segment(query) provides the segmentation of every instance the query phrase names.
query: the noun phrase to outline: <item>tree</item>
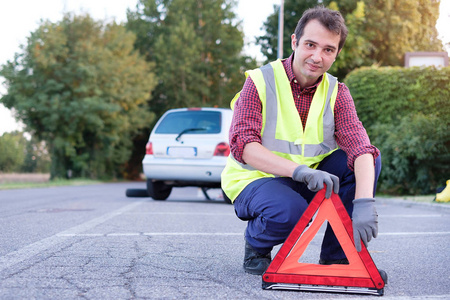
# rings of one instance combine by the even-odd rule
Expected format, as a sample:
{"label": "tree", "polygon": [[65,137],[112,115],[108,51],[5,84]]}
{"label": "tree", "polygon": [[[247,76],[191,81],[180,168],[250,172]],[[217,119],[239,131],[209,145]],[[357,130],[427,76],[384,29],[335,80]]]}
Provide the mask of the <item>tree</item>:
{"label": "tree", "polygon": [[[294,31],[298,21],[305,10],[320,4],[341,12],[346,20],[346,24],[349,30],[349,34],[345,45],[338,57],[330,72],[343,79],[348,72],[357,67],[371,65],[375,63],[382,65],[403,65],[403,57],[406,52],[417,51],[439,51],[443,49],[442,43],[439,39],[435,26],[439,13],[439,0],[388,0],[346,0],[334,1],[326,0],[322,1],[314,0],[285,0],[284,13],[283,57],[291,55],[290,36]],[[270,15],[264,24],[265,34],[256,39],[261,46],[263,53],[269,61],[276,59],[278,27],[278,16],[279,6],[274,6],[274,13]]]}
{"label": "tree", "polygon": [[364,32],[364,25],[366,21],[365,5],[363,1],[345,0],[347,1],[340,1],[338,6],[337,2],[334,1],[330,2],[329,7],[331,9],[340,11],[345,17],[348,31],[348,35],[344,46],[335,62],[330,69],[330,73],[343,80],[349,72],[358,67],[365,65],[371,65],[376,61],[370,57],[371,45],[370,47],[370,42]]}
{"label": "tree", "polygon": [[20,169],[21,172],[30,173],[49,173],[50,171],[51,159],[48,152],[46,145],[44,141],[38,141],[36,137],[30,137],[32,138],[26,141],[25,154],[25,158],[23,163]]}
{"label": "tree", "polygon": [[148,61],[155,62],[155,70],[159,80],[159,84],[154,91],[150,103],[151,109],[159,115],[169,108],[189,106],[215,106],[228,107],[230,101],[236,92],[242,87],[244,70],[256,66],[255,60],[241,55],[243,44],[243,34],[239,28],[239,23],[233,10],[236,1],[232,0],[139,0],[135,11],[128,11],[128,17],[127,27],[137,35],[135,46],[146,57]]}
{"label": "tree", "polygon": [[[337,3],[333,1],[303,0],[286,0],[284,7],[283,51],[283,57],[287,57],[292,53],[291,40],[291,36],[294,32],[298,22],[304,11],[320,4],[327,5],[332,9],[341,11],[342,14],[346,16],[347,22],[346,22],[349,32],[344,48],[330,70],[331,73],[343,79],[347,73],[355,67],[371,62],[368,58],[369,50],[367,41],[361,31],[364,29],[360,26],[365,22],[364,5],[363,1],[345,0],[339,2],[339,7]],[[262,52],[267,58],[267,62],[277,59],[278,35],[278,24],[279,6],[274,5],[274,13],[270,15],[264,25],[266,34],[257,38],[257,42],[261,47]]]}
{"label": "tree", "polygon": [[198,96],[208,93],[207,88],[207,78],[200,73],[198,67],[202,60],[202,40],[196,33],[193,25],[187,21],[187,18],[183,15],[180,19],[178,24],[174,24],[168,29],[166,34],[159,36],[155,44],[155,59],[161,67],[158,79],[163,86],[164,90],[163,98],[169,100],[171,106],[178,107],[200,106],[202,99]]}
{"label": "tree", "polygon": [[356,69],[347,75],[345,83],[351,91],[360,120],[364,125],[371,139],[372,144],[381,150],[383,167],[379,181],[379,188],[383,191],[389,193],[432,193],[450,177],[450,130],[450,117],[450,100],[450,67],[442,68],[429,67],[425,68],[382,67],[371,66]]}
{"label": "tree", "polygon": [[4,133],[0,138],[0,172],[16,172],[20,171],[20,169],[25,159],[25,152],[26,142],[27,142],[22,133],[18,132],[13,132],[11,133]]}
{"label": "tree", "polygon": [[[242,55],[243,43],[243,33],[239,28],[240,24],[233,11],[236,4],[235,0],[139,0],[134,10],[128,10],[126,27],[136,34],[135,48],[150,62],[154,63],[158,82],[148,102],[151,111],[159,118],[168,108],[200,106],[210,106],[228,107],[232,98],[242,87],[244,79],[244,71],[256,67],[256,62],[254,58]],[[150,130],[146,128],[134,140],[132,159],[129,163],[129,172],[133,177],[137,177],[137,166],[141,167],[141,162],[145,152],[145,147]],[[148,124],[150,128],[155,124]]]}
{"label": "tree", "polygon": [[[285,0],[284,5],[284,20],[283,33],[283,57],[287,57],[292,53],[291,40],[291,35],[294,33],[296,26],[304,11],[318,5],[318,0]],[[267,20],[264,22],[263,27],[265,31],[265,35],[257,37],[256,41],[261,47],[261,51],[266,57],[268,62],[273,61],[277,59],[278,45],[278,20],[280,5],[274,5],[274,13],[268,16]]]}
{"label": "tree", "polygon": [[380,65],[387,66],[402,66],[404,63],[404,54],[407,52],[420,51],[443,51],[442,41],[438,40],[438,33],[436,27],[436,23],[439,16],[439,0],[369,0],[365,0],[367,20],[364,27],[364,32],[371,44],[371,52],[369,56]]}
{"label": "tree", "polygon": [[146,110],[146,100],[156,82],[150,65],[134,49],[135,35],[129,32],[121,25],[115,23],[107,24],[93,20],[89,15],[75,16],[67,13],[61,22],[54,23],[42,21],[38,29],[28,38],[28,42],[14,58],[1,67],[0,74],[5,78],[7,94],[0,99],[6,107],[15,109],[17,117],[26,125],[26,129],[35,137],[46,142],[52,159],[51,178],[65,177],[68,170],[72,170],[72,175],[92,178],[118,176],[121,167],[128,159],[132,150],[132,139],[139,129],[148,125],[154,116]]}

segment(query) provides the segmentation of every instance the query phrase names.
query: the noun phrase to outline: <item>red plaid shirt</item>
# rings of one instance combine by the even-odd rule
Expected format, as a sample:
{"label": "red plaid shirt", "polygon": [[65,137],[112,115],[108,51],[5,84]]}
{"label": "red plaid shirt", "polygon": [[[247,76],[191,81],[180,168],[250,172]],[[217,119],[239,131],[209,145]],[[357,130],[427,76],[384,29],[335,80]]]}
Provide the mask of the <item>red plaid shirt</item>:
{"label": "red plaid shirt", "polygon": [[[346,153],[348,158],[347,165],[352,170],[356,158],[363,154],[370,153],[376,158],[379,154],[379,150],[371,144],[365,129],[359,119],[357,115],[353,100],[347,87],[343,83],[339,83],[337,97],[334,108],[335,122],[335,136],[338,146]],[[230,130],[230,142],[231,152],[234,158],[240,162],[245,163],[242,159],[243,150],[246,143],[255,142],[261,143],[262,115],[262,105],[256,88],[251,78],[249,76],[244,84],[243,88],[237,101],[235,102],[233,119]],[[321,80],[314,85],[308,88],[302,89],[296,79],[292,69],[292,62],[294,53],[289,58],[282,61],[289,80],[296,107],[301,118],[304,129],[305,127],[310,107],[315,91]]]}

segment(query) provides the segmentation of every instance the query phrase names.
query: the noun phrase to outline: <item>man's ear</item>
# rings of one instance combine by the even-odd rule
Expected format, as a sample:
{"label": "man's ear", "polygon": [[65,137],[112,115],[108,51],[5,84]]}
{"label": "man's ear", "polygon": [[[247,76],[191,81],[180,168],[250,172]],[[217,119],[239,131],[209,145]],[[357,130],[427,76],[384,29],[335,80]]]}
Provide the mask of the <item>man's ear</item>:
{"label": "man's ear", "polygon": [[340,49],[337,54],[335,58],[336,59],[340,53],[342,49]]}
{"label": "man's ear", "polygon": [[297,40],[295,34],[292,34],[291,37],[291,47],[294,52],[297,47]]}

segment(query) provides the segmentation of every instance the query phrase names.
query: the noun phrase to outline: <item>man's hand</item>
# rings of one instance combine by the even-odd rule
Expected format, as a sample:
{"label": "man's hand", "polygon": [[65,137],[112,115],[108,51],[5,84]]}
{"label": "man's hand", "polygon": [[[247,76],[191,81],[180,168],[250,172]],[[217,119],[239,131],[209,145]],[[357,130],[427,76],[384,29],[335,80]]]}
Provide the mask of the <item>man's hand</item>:
{"label": "man's hand", "polygon": [[361,198],[353,200],[353,204],[354,204],[352,217],[353,223],[353,231],[355,246],[358,252],[362,251],[361,250],[361,240],[366,247],[372,236],[376,239],[378,232],[378,217],[377,212],[374,205],[376,199],[372,198]]}
{"label": "man's hand", "polygon": [[333,190],[337,194],[339,191],[339,178],[336,176],[323,171],[312,169],[304,165],[299,165],[294,171],[292,177],[295,181],[302,182],[306,184],[311,191],[316,192],[324,188],[324,184],[326,184],[326,198],[330,198]]}

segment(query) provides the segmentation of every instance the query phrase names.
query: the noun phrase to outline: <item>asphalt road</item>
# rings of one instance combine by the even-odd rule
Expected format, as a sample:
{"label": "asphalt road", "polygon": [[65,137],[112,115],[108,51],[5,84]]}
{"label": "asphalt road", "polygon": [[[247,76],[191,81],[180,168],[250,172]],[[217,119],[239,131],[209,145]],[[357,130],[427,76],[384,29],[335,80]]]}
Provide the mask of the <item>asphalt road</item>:
{"label": "asphalt road", "polygon": [[[261,277],[243,273],[242,266],[245,223],[235,217],[233,207],[219,200],[207,201],[197,188],[175,189],[168,201],[155,201],[150,198],[126,198],[125,188],[144,188],[144,183],[121,183],[85,186],[0,191],[0,299],[369,299],[377,296],[287,291],[270,291],[261,289]],[[450,205],[428,205],[390,199],[378,199],[377,208],[379,215],[379,236],[369,244],[369,251],[378,268],[385,270],[390,277],[382,299],[450,299]],[[313,260],[318,259],[319,242],[314,239],[306,249]]]}

